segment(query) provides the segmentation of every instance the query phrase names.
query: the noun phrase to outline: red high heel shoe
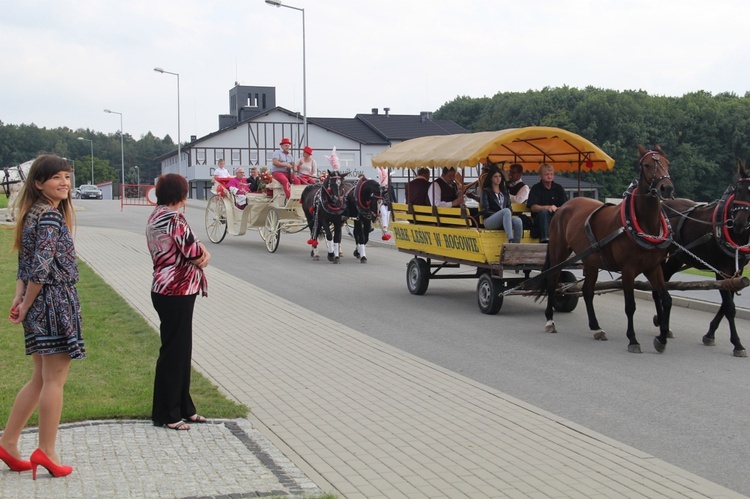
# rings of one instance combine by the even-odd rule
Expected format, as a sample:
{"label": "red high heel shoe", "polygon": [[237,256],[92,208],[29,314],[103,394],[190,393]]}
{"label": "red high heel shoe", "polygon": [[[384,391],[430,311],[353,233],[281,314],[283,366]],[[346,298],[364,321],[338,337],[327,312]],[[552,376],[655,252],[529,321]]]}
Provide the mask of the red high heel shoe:
{"label": "red high heel shoe", "polygon": [[0,460],[4,461],[11,471],[19,472],[31,470],[32,466],[31,462],[20,459],[15,458],[9,453],[0,445]]}
{"label": "red high heel shoe", "polygon": [[32,472],[32,477],[35,481],[36,477],[37,467],[40,465],[45,468],[54,477],[62,477],[71,474],[73,470],[72,466],[62,465],[58,465],[51,461],[47,455],[40,449],[36,449],[30,457],[30,461]]}

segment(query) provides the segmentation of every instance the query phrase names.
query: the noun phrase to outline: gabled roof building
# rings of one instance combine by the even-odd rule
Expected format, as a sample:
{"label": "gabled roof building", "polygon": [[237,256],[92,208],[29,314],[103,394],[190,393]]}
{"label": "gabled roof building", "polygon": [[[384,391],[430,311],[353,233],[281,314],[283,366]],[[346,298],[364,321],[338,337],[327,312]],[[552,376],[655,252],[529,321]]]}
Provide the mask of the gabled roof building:
{"label": "gabled roof building", "polygon": [[179,173],[186,176],[190,185],[192,198],[205,199],[210,189],[213,171],[220,159],[224,159],[228,170],[232,172],[236,167],[271,166],[270,158],[284,136],[290,138],[293,144],[292,152],[297,160],[305,144],[316,150],[313,156],[321,170],[331,167],[326,158],[335,146],[341,169],[364,174],[372,179],[376,175],[371,162],[374,156],[386,149],[405,140],[424,136],[463,133],[468,131],[451,120],[434,120],[431,112],[423,112],[418,115],[392,115],[389,108],[384,108],[382,114],[378,108],[373,108],[369,114],[359,114],[352,118],[307,117],[309,140],[304,137],[303,116],[275,104],[275,87],[256,87],[236,85],[230,92],[230,114],[220,115],[218,130],[200,138],[194,136],[181,149],[182,158],[181,169],[177,161],[177,150],[160,157],[162,173]]}

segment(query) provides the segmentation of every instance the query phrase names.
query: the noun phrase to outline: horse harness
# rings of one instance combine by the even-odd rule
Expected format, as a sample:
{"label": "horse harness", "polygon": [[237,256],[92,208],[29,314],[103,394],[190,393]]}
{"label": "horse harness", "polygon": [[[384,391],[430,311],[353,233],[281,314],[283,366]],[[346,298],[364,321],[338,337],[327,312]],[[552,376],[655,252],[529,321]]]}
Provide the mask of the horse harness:
{"label": "horse harness", "polygon": [[[335,175],[331,175],[326,178],[326,180],[317,191],[313,200],[313,204],[311,211],[313,215],[314,223],[312,229],[313,238],[317,236],[319,225],[319,210],[321,209],[328,214],[334,216],[340,216],[344,214],[346,210],[346,200],[344,195],[336,197],[332,197],[331,189],[328,184],[334,176],[340,181],[342,177]],[[307,242],[317,248],[317,240],[311,240]]]}
{"label": "horse harness", "polygon": [[363,199],[363,189],[367,181],[368,180],[362,176],[357,182],[353,188],[353,194],[356,204],[358,212],[358,216],[366,220],[371,221],[377,217],[377,212],[371,210],[372,202],[382,199],[382,196],[377,195],[374,193],[370,195],[369,199]]}
{"label": "horse harness", "polygon": [[[742,260],[746,263],[749,258],[750,248],[750,242],[743,245],[737,244],[732,238],[728,230],[733,226],[734,214],[740,211],[750,211],[750,202],[735,200],[735,193],[737,189],[737,185],[729,186],[714,210],[713,219],[713,233],[719,246],[725,254],[739,260],[739,254],[742,253]],[[740,179],[737,184],[744,182],[750,182],[750,179]],[[749,229],[746,225],[745,230]]]}

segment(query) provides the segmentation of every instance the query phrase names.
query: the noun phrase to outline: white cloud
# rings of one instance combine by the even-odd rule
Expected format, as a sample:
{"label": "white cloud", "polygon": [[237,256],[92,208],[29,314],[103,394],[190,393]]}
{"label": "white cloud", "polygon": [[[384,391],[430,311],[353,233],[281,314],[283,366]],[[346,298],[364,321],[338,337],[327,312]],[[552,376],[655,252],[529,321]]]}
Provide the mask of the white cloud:
{"label": "white cloud", "polygon": [[[427,2],[400,0],[288,0],[291,5],[305,9],[308,116],[350,117],[388,106],[394,114],[411,114],[434,109],[460,95],[491,96],[500,91],[522,91],[559,86],[641,89],[653,94],[678,95],[699,90],[743,94],[749,90],[746,80],[748,33],[743,24],[750,13],[750,4],[740,0],[695,1],[595,0],[438,0]],[[104,107],[122,112],[125,132],[137,137],[148,131],[176,138],[176,77],[152,71],[157,66],[180,74],[181,120],[182,139],[215,131],[219,114],[228,113],[228,91],[235,83],[277,87],[277,105],[302,112],[302,16],[298,10],[270,7],[261,0],[122,2],[83,0],[41,0],[22,2],[0,0],[0,82],[0,120],[6,123],[33,123],[46,127],[89,128],[111,134],[119,129],[119,117],[103,113]]]}

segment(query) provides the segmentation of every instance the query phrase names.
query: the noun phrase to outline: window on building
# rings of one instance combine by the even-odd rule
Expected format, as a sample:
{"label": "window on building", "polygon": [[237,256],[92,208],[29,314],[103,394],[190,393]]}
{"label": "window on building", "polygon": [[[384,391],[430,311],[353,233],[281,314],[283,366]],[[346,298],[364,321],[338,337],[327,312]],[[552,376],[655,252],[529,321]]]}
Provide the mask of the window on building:
{"label": "window on building", "polygon": [[231,164],[233,165],[237,164],[241,164],[241,157],[240,150],[234,148],[231,152]]}
{"label": "window on building", "polygon": [[340,167],[343,169],[352,169],[355,165],[355,153],[349,152],[344,152],[342,153],[338,153]]}
{"label": "window on building", "polygon": [[223,159],[224,159],[224,151],[220,149],[214,151],[214,160],[215,160],[214,164],[218,164],[219,161]]}
{"label": "window on building", "polygon": [[250,150],[249,154],[250,158],[250,164],[253,165],[258,165],[258,151],[256,150]]}
{"label": "window on building", "polygon": [[206,153],[205,149],[196,149],[196,164],[199,165],[205,165],[206,163]]}

